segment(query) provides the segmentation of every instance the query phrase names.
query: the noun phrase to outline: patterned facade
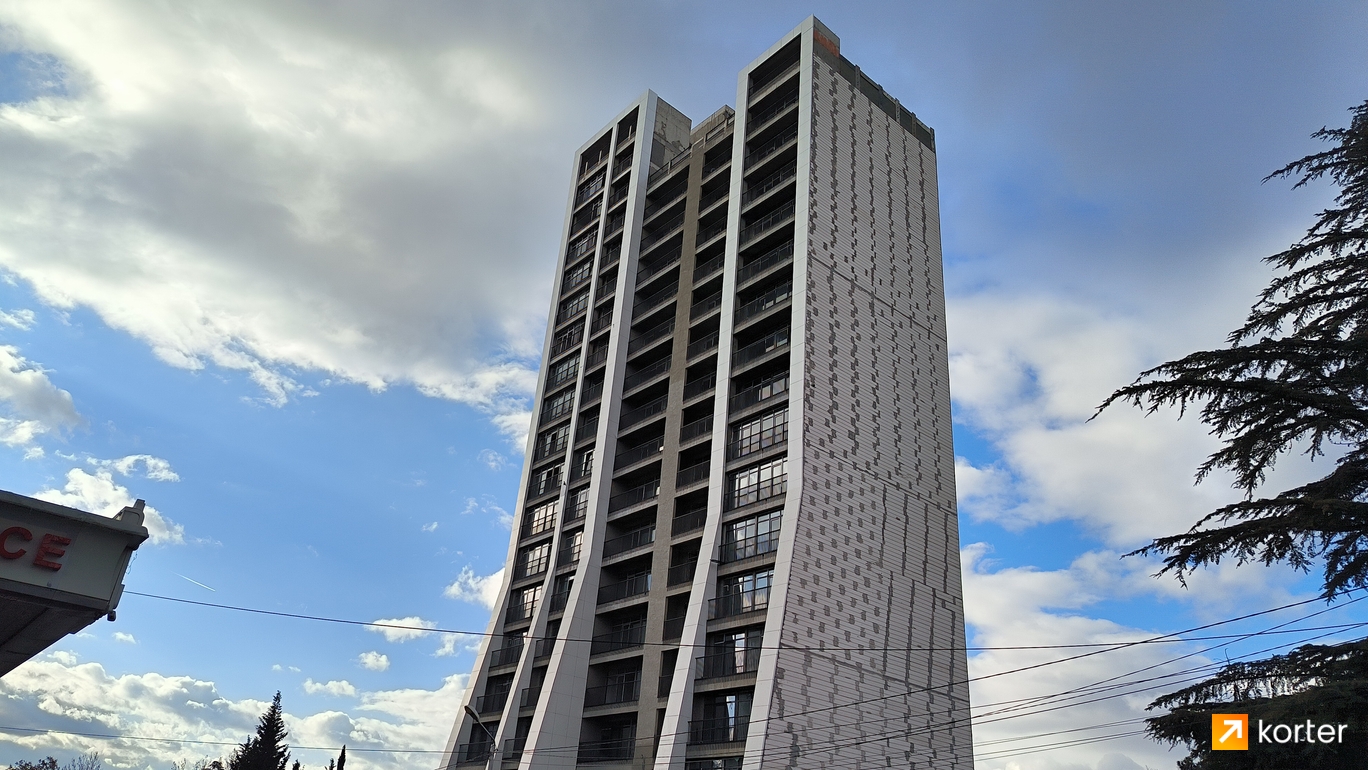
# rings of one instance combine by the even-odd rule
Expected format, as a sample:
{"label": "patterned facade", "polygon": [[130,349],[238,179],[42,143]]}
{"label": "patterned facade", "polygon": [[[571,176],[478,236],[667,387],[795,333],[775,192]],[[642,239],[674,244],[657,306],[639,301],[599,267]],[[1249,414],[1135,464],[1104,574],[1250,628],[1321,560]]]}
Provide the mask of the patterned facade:
{"label": "patterned facade", "polygon": [[873,767],[964,768],[972,766],[954,482],[933,133],[845,58],[835,35],[811,17],[740,73],[736,112],[725,107],[697,126],[649,91],[578,151],[525,477],[502,593],[450,743],[449,767],[568,768],[582,765],[683,770]]}

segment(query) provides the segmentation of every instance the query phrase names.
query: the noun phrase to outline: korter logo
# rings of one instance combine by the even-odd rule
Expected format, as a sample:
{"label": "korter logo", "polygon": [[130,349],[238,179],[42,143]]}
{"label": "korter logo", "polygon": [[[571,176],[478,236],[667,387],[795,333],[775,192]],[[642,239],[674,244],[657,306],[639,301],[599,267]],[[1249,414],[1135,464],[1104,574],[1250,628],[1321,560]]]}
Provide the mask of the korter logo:
{"label": "korter logo", "polygon": [[[1256,743],[1342,743],[1346,724],[1325,724],[1317,725],[1308,720],[1303,724],[1265,723],[1258,719],[1256,732]],[[1212,750],[1248,750],[1250,733],[1247,714],[1212,714]]]}

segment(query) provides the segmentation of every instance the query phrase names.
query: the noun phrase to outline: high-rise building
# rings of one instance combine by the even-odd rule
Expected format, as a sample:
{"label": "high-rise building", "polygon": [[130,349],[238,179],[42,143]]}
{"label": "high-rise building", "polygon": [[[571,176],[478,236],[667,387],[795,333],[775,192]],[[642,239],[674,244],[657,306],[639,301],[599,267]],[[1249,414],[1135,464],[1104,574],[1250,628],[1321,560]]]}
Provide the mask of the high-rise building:
{"label": "high-rise building", "polygon": [[681,770],[749,768],[968,768],[972,766],[933,132],[840,54],[838,36],[811,17],[740,72],[736,111],[726,106],[698,124],[647,91],[577,151],[520,499],[501,595],[450,742],[449,766],[568,768],[584,765]]}

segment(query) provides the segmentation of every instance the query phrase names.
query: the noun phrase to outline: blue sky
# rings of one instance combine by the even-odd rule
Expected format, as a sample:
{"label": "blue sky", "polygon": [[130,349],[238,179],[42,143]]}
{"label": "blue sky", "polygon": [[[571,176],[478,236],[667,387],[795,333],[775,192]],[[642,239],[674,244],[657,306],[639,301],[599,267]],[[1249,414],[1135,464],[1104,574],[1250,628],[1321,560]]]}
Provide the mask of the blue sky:
{"label": "blue sky", "polygon": [[[1357,4],[1084,4],[778,3],[412,4],[397,13],[388,4],[206,3],[175,11],[123,2],[9,3],[0,13],[0,488],[108,512],[142,496],[163,522],[129,570],[129,590],[285,612],[483,631],[491,582],[503,564],[573,148],[647,87],[698,121],[734,98],[736,71],[811,12],[841,36],[843,52],[937,131],[970,643],[990,646],[1108,641],[1168,632],[1308,597],[1315,583],[1285,570],[1219,568],[1196,578],[1187,592],[1122,553],[1184,526],[1231,496],[1220,477],[1194,489],[1191,472],[1214,446],[1198,424],[1116,410],[1088,424],[1095,404],[1146,366],[1222,340],[1269,276],[1258,259],[1297,239],[1331,192],[1259,181],[1279,165],[1318,149],[1308,135],[1368,96],[1368,14]],[[98,749],[118,767],[160,767],[227,748],[5,731],[6,727],[241,740],[275,690],[281,690],[297,745],[440,749],[473,660],[471,637],[391,633],[125,597],[117,623],[100,622],[0,683],[0,762]],[[1137,737],[1027,754],[1033,741],[986,744],[983,768],[1126,770],[1172,764],[1173,756]],[[1166,660],[1144,648],[976,684],[979,703],[1046,694]],[[975,736],[985,742],[1142,716],[1145,695],[986,725]],[[972,657],[976,676],[1028,664],[1057,653],[990,651]],[[366,767],[427,768],[423,755],[353,754]],[[1324,467],[1288,457],[1273,483],[1308,477]],[[305,764],[326,764],[326,752],[301,751]]]}

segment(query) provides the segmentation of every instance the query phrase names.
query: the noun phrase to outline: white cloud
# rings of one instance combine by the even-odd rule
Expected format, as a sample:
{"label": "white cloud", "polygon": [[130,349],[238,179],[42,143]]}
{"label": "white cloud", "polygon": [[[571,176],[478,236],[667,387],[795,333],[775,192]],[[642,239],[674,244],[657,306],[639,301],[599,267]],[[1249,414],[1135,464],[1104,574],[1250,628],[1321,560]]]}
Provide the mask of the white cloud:
{"label": "white cloud", "polygon": [[368,651],[362,653],[357,659],[358,664],[370,671],[384,671],[388,669],[390,665],[390,661],[387,655],[374,651]]}
{"label": "white cloud", "polygon": [[316,682],[309,678],[303,684],[304,690],[310,694],[325,694],[340,697],[356,697],[357,689],[350,683],[345,680],[334,680],[323,683]]}
{"label": "white cloud", "polygon": [[[61,490],[43,489],[33,494],[36,498],[101,515],[112,517],[125,507],[133,504],[135,499],[128,489],[116,483],[109,470],[98,470],[94,475],[76,467],[67,473],[66,483]],[[144,508],[144,523],[154,544],[181,544],[185,542],[184,527],[165,517],[154,506],[148,505]]]}
{"label": "white cloud", "polygon": [[0,416],[0,443],[12,446],[29,445],[37,436],[82,424],[82,419],[75,409],[71,395],[53,384],[43,369],[22,357],[14,346],[0,345],[0,399],[8,408],[10,416]]}
{"label": "white cloud", "polygon": [[[20,46],[61,61],[63,90],[0,109],[0,154],[17,160],[0,168],[0,265],[25,282],[52,308],[91,308],[107,325],[135,336],[170,366],[194,370],[211,366],[243,372],[276,404],[312,392],[304,379],[312,375],[378,390],[404,383],[427,395],[467,403],[486,412],[513,441],[523,441],[549,286],[561,192],[536,182],[561,151],[548,138],[562,128],[561,89],[528,74],[529,60],[511,56],[474,25],[448,19],[447,33],[396,47],[363,14],[323,14],[258,4],[161,13],[130,2],[9,3],[0,18]],[[542,226],[509,227],[530,217]]]}
{"label": "white cloud", "polygon": [[495,502],[494,498],[486,495],[481,499],[467,498],[465,508],[461,511],[461,515],[470,515],[476,513],[492,514],[494,522],[503,528],[511,530],[513,516]]}
{"label": "white cloud", "polygon": [[492,610],[498,602],[504,574],[503,568],[487,576],[479,576],[467,565],[461,571],[455,580],[444,589],[444,595],[450,598],[481,605]]}
{"label": "white cloud", "polygon": [[437,530],[439,525],[436,521],[423,525],[422,524],[421,530],[424,532],[433,532]]}
{"label": "white cloud", "polygon": [[[157,673],[112,675],[97,663],[82,663],[70,652],[58,651],[23,664],[0,680],[0,719],[3,723],[88,732],[114,732],[174,739],[169,741],[101,741],[100,750],[105,763],[120,767],[158,767],[205,754],[203,745],[175,743],[177,737],[238,743],[251,732],[269,702],[253,699],[231,700],[218,691],[214,682]],[[361,770],[429,767],[431,755],[404,753],[403,748],[426,750],[443,746],[465,690],[465,675],[452,675],[433,690],[416,689],[361,691],[344,682],[313,683],[323,693],[357,698],[347,711],[328,710],[310,714],[291,713],[287,695],[285,720],[293,745],[389,749],[381,752],[357,752],[347,759]],[[0,745],[25,755],[76,753],[89,749],[86,739],[71,735],[0,733]],[[325,765],[331,753],[295,749],[294,754],[306,765]]]}
{"label": "white cloud", "polygon": [[381,627],[367,626],[368,630],[381,634],[390,642],[400,643],[426,637],[432,632],[426,629],[436,628],[436,623],[417,616],[410,616],[401,618],[383,619],[378,619],[372,622],[385,625]]}
{"label": "white cloud", "polygon": [[123,632],[114,632],[111,637],[116,641],[131,644],[136,644],[137,642],[136,638],[131,634]]}
{"label": "white cloud", "polygon": [[484,449],[478,455],[478,459],[491,470],[497,471],[502,469],[505,465],[507,461],[504,455],[490,449]]}
{"label": "white cloud", "polygon": [[139,454],[112,460],[105,460],[90,458],[86,461],[97,467],[112,469],[125,476],[131,475],[135,473],[139,464],[143,466],[144,477],[150,480],[157,481],[178,482],[180,478],[167,460],[149,455]]}
{"label": "white cloud", "polygon": [[31,310],[23,309],[12,312],[0,310],[0,326],[7,326],[25,331],[31,328],[36,321],[35,313]]}

